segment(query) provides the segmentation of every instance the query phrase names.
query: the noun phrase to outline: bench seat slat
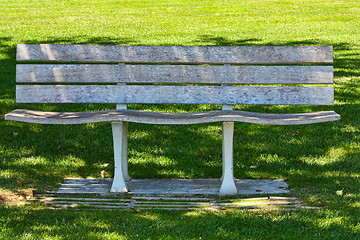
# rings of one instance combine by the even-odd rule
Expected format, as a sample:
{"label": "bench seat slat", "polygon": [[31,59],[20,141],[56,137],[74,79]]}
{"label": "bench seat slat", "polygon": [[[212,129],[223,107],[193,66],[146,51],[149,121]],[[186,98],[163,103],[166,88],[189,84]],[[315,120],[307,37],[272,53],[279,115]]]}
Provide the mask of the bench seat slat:
{"label": "bench seat slat", "polygon": [[49,82],[80,83],[110,82],[117,83],[184,83],[207,84],[333,84],[333,66],[237,66],[231,65],[227,66],[221,65],[210,66],[198,65],[132,65],[86,64],[17,64],[17,82],[30,82],[34,83]]}
{"label": "bench seat slat", "polygon": [[129,104],[133,103],[144,104],[256,104],[289,105],[333,105],[334,97],[334,92],[333,87],[250,87],[244,86],[240,87],[232,86],[174,86],[152,85],[16,85],[16,98],[18,103],[122,103]]}
{"label": "bench seat slat", "polygon": [[308,124],[340,120],[340,116],[336,113],[332,111],[306,113],[288,114],[272,114],[251,112],[239,111],[214,111],[190,113],[169,113],[151,112],[135,110],[112,110],[92,112],[49,112],[21,109],[17,109],[5,116],[6,120],[20,121],[25,122],[47,124],[79,124],[112,121],[120,121],[153,124],[194,124],[216,122],[232,121],[261,124],[282,125],[289,125]]}
{"label": "bench seat slat", "polygon": [[144,63],[201,63],[224,64],[270,64],[293,63],[333,63],[332,46],[144,46],[80,45],[34,44],[17,44],[17,61],[41,61],[80,62],[101,62]]}

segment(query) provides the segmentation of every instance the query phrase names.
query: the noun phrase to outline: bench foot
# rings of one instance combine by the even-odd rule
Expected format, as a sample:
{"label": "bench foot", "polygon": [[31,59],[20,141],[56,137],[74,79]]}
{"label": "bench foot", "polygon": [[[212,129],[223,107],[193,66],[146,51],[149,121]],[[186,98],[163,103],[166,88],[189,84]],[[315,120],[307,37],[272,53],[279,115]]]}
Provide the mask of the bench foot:
{"label": "bench foot", "polygon": [[223,181],[220,188],[219,193],[221,195],[236,195],[238,192],[234,181],[232,178],[232,180],[225,182],[227,181]]}
{"label": "bench foot", "polygon": [[234,179],[233,170],[233,142],[234,126],[234,122],[223,122],[222,141],[222,150],[223,166],[222,183],[220,189],[220,195],[233,195],[237,194],[237,190]]}
{"label": "bench foot", "polygon": [[127,187],[125,182],[120,180],[120,182],[118,179],[114,178],[112,186],[110,190],[110,192],[117,193],[127,193],[128,191]]}

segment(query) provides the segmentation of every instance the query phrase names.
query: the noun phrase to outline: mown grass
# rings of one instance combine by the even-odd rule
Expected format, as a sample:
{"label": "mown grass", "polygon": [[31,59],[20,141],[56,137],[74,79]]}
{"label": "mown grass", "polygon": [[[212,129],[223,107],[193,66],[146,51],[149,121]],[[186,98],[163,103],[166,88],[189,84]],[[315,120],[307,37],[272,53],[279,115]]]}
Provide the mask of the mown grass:
{"label": "mown grass", "polygon": [[7,236],[11,239],[128,239],[274,239],[337,239],[342,236],[346,239],[356,239],[356,234],[345,226],[353,224],[347,219],[328,210],[321,211],[269,212],[262,213],[236,212],[208,213],[210,212],[156,211],[140,211],[136,212],[122,211],[82,211],[64,210],[60,211],[42,210],[7,209],[1,212],[7,214],[6,228],[2,232],[2,236]]}
{"label": "mown grass", "polygon": [[[323,210],[312,211],[248,213],[242,212],[211,213],[207,212],[173,212],[151,211],[147,212],[51,210],[36,206],[16,207],[0,206],[0,239],[200,239],[270,239],[359,239],[360,159],[360,97],[360,33],[359,8],[357,0],[280,0],[246,1],[224,0],[166,0],[91,0],[40,0],[36,1],[14,0],[5,0],[0,3],[0,194],[16,193],[22,190],[46,191],[54,189],[65,176],[80,177],[100,177],[100,170],[105,170],[112,174],[113,162],[110,123],[100,123],[75,126],[65,125],[59,126],[41,125],[4,121],[3,115],[17,108],[80,111],[114,108],[114,105],[68,105],[64,106],[15,104],[15,46],[20,43],[175,45],[333,45],[335,61],[335,105],[323,107],[282,107],[236,106],[237,109],[256,111],[291,112],[334,110],[342,115],[341,121],[328,123],[298,126],[269,126],[238,123],[235,129],[235,177],[240,178],[283,178],[290,184],[291,196],[299,197],[306,205],[323,206]],[[130,173],[133,178],[218,178],[221,174],[221,124],[204,124],[193,126],[161,126],[130,124],[129,140]],[[138,109],[155,109],[163,111],[173,111],[180,106],[148,106],[132,105]],[[194,111],[215,108],[219,106],[181,106],[181,111]],[[343,195],[335,194],[343,189]]]}

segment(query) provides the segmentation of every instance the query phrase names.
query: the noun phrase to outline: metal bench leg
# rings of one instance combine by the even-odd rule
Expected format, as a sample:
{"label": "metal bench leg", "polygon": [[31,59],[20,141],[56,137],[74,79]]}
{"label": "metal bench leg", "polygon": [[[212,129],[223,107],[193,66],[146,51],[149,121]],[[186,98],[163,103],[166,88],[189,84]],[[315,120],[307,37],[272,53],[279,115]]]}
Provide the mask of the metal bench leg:
{"label": "metal bench leg", "polygon": [[220,195],[232,195],[237,194],[237,190],[234,179],[233,170],[233,142],[234,126],[234,122],[223,122],[222,139],[222,150],[223,166],[222,183],[220,189]]}
{"label": "metal bench leg", "polygon": [[131,179],[128,173],[128,135],[128,123],[126,122],[122,122],[123,125],[122,130],[122,158],[123,176],[125,180],[126,181],[130,181]]}
{"label": "metal bench leg", "polygon": [[[128,137],[127,139],[128,131],[128,123],[126,122],[122,122],[123,126],[122,129],[123,133],[122,131],[123,136],[122,137],[122,142],[121,147],[122,145],[122,159],[123,173],[125,181],[130,181],[131,178],[130,177],[128,173]],[[116,109],[127,109],[127,104],[116,104]],[[121,85],[121,83],[118,83],[118,85]]]}
{"label": "metal bench leg", "polygon": [[127,122],[112,122],[112,129],[114,149],[114,166],[115,164],[114,173],[114,177],[112,186],[110,192],[128,192],[125,180],[130,177],[128,176],[127,163]]}

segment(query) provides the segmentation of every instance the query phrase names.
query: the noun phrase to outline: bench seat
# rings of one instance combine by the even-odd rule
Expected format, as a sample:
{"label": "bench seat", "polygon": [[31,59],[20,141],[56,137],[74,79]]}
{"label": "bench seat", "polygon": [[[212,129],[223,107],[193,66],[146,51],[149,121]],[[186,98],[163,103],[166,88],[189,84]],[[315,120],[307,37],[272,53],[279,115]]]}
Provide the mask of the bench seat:
{"label": "bench seat", "polygon": [[51,112],[31,110],[21,109],[17,109],[6,115],[6,120],[20,121],[25,122],[45,124],[78,124],[113,121],[132,122],[150,124],[194,124],[216,122],[227,122],[231,121],[251,123],[277,125],[291,125],[308,124],[332,121],[336,121],[340,119],[340,115],[333,111],[327,111],[306,113],[284,114],[277,114],[261,113],[241,111],[224,110],[188,113],[172,113],[152,112],[126,109],[122,110],[92,111],[94,112]]}

